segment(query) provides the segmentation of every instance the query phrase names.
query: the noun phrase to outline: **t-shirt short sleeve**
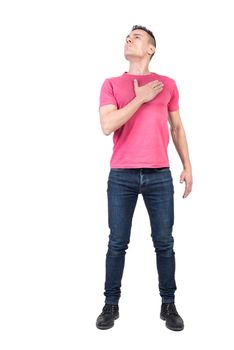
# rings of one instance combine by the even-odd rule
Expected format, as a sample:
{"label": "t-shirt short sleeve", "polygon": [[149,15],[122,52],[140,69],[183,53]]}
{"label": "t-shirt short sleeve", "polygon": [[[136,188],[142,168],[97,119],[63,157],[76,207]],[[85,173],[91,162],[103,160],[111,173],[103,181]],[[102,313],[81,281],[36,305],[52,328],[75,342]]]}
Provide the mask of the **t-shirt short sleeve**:
{"label": "t-shirt short sleeve", "polygon": [[179,94],[177,86],[175,81],[173,79],[173,86],[171,96],[171,98],[168,104],[168,111],[171,111],[169,112],[175,111],[179,109]]}
{"label": "t-shirt short sleeve", "polygon": [[118,105],[115,97],[113,92],[113,88],[111,83],[109,79],[105,79],[101,87],[99,102],[99,107],[101,107],[103,105],[112,104],[116,105],[117,108],[118,106]]}

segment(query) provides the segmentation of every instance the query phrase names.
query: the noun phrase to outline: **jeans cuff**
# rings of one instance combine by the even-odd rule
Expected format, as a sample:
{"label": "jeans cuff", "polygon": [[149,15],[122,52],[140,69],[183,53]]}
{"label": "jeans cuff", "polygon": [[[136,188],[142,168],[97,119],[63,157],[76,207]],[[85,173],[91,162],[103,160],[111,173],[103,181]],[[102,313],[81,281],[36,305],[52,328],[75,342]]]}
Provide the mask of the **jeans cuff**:
{"label": "jeans cuff", "polygon": [[163,296],[162,301],[162,303],[171,303],[175,301],[175,298],[164,298]]}
{"label": "jeans cuff", "polygon": [[118,305],[118,301],[105,300],[105,304],[111,304]]}

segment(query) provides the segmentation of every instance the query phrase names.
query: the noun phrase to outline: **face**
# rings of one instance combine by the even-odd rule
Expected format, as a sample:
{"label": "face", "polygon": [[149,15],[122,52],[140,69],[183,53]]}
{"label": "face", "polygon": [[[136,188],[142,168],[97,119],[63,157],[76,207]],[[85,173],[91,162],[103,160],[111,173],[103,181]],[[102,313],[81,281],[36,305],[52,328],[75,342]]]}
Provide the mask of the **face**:
{"label": "face", "polygon": [[134,30],[131,32],[126,37],[124,48],[124,55],[126,59],[128,59],[132,57],[144,58],[145,57],[150,57],[148,53],[148,52],[153,53],[152,47],[153,46],[148,43],[149,38],[148,34],[145,31],[141,30]]}

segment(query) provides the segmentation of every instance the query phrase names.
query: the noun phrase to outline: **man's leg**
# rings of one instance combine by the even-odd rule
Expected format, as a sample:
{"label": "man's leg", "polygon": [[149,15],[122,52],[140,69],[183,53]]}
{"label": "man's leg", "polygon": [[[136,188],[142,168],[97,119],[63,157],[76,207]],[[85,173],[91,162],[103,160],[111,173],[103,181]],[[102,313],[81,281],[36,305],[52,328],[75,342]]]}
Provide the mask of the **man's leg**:
{"label": "man's leg", "polygon": [[162,303],[167,303],[174,302],[174,294],[177,289],[175,279],[175,253],[173,249],[174,241],[172,234],[172,232],[174,221],[174,188],[170,168],[165,168],[163,169],[158,169],[154,172],[144,174],[145,180],[145,186],[142,186],[142,194],[149,215],[151,227],[151,235],[155,249],[159,283],[159,291],[162,299]]}
{"label": "man's leg", "polygon": [[111,169],[109,174],[107,191],[108,201],[108,223],[110,230],[108,246],[108,250],[106,256],[106,268],[105,291],[104,293],[105,297],[105,304],[117,304],[121,295],[121,282],[124,268],[126,251],[129,242],[133,215],[137,201],[138,195],[138,191],[137,174],[126,171],[116,170]]}

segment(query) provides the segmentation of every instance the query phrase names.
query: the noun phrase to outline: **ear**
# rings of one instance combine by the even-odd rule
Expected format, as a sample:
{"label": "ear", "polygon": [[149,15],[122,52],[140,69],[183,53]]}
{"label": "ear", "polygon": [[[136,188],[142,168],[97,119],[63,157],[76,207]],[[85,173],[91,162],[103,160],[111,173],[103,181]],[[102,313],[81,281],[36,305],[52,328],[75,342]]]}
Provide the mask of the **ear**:
{"label": "ear", "polygon": [[153,55],[151,54],[155,53],[156,49],[153,45],[150,45],[148,52],[149,55]]}
{"label": "ear", "polygon": [[151,53],[155,53],[156,49],[154,46],[152,46],[150,47]]}

